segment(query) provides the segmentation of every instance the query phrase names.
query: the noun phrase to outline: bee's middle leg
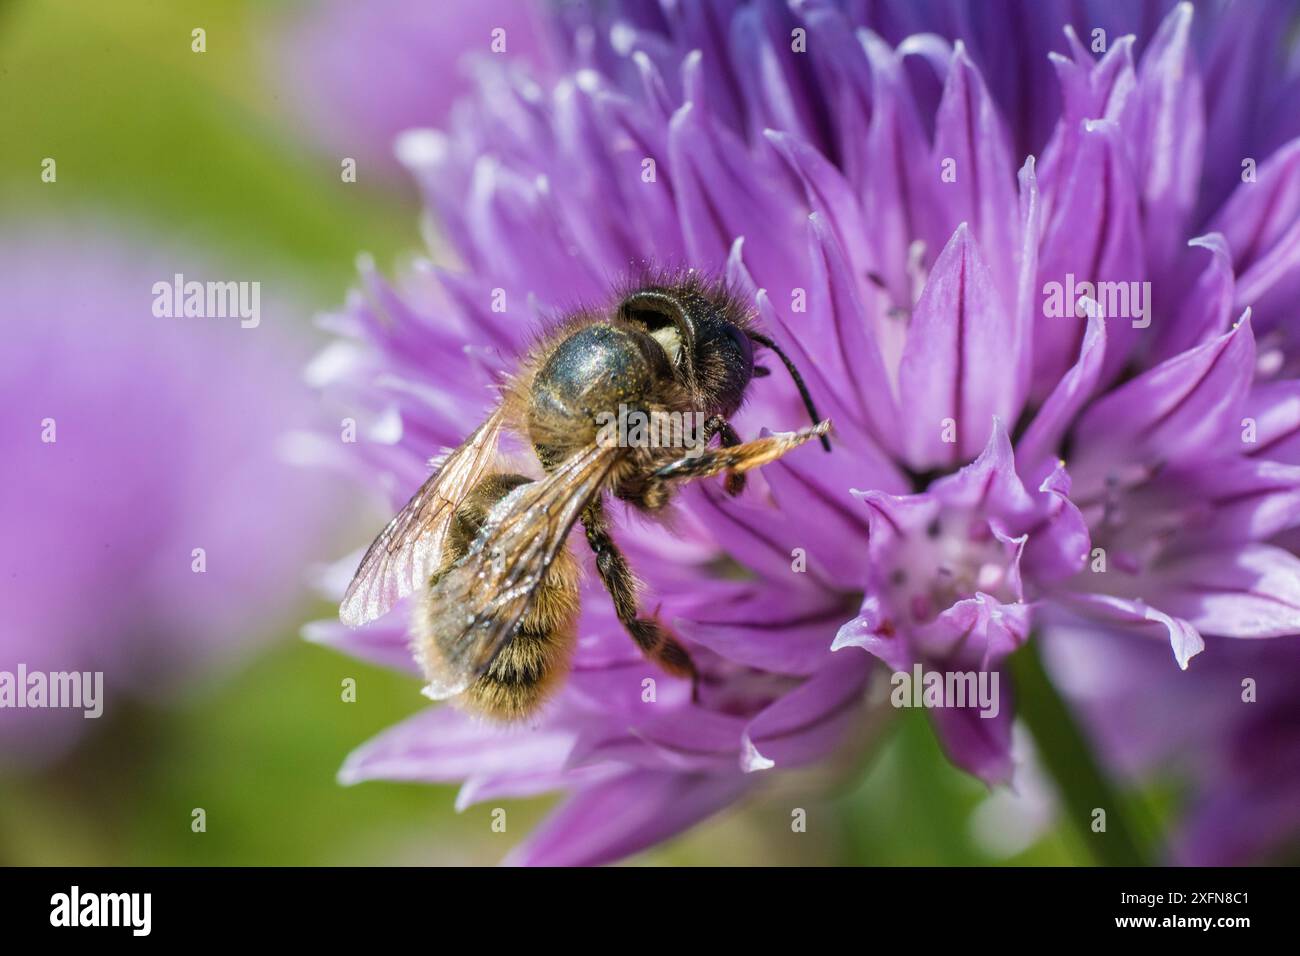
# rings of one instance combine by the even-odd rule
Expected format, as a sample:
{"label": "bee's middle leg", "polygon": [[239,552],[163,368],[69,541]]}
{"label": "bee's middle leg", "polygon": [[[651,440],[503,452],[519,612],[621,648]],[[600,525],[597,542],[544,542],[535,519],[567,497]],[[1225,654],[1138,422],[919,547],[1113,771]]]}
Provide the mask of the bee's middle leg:
{"label": "bee's middle leg", "polygon": [[[732,448],[741,444],[741,439],[731,424],[722,415],[715,415],[704,423],[704,445],[716,434],[720,436],[720,445],[724,448]],[[743,472],[733,471],[727,471],[725,479],[724,488],[727,494],[734,497],[742,493],[746,484],[746,478]]]}
{"label": "bee's middle leg", "polygon": [[582,519],[587,540],[596,558],[597,569],[603,583],[611,596],[618,619],[643,653],[660,664],[669,673],[691,679],[693,698],[698,690],[699,675],[687,651],[673,635],[657,619],[638,617],[637,583],[627,561],[611,537],[602,499],[598,496],[587,506]]}

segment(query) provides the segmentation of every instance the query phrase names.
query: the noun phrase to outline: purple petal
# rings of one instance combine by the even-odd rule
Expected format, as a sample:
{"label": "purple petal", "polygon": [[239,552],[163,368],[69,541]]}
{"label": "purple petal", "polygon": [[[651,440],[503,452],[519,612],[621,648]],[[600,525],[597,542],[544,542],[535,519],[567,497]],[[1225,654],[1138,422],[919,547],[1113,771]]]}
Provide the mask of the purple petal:
{"label": "purple petal", "polygon": [[931,486],[930,493],[946,505],[985,515],[1012,533],[1021,532],[1023,521],[1036,511],[1035,504],[1026,491],[1016,471],[1013,453],[1002,419],[994,419],[991,433],[978,458],[955,474],[940,479]]}
{"label": "purple petal", "polygon": [[829,7],[810,7],[805,12],[809,46],[825,53],[813,58],[813,67],[821,76],[820,91],[833,91],[828,106],[834,119],[833,125],[836,136],[834,151],[840,167],[858,195],[862,195],[862,187],[869,171],[868,146],[868,127],[872,113],[872,78],[864,49],[852,26],[840,11]]}
{"label": "purple petal", "polygon": [[573,745],[573,734],[562,730],[495,726],[469,716],[454,708],[445,706],[422,711],[383,732],[350,754],[339,773],[339,780],[346,785],[376,779],[429,782],[452,781],[479,773],[523,775],[562,768]]}
{"label": "purple petal", "polygon": [[[1229,779],[1189,809],[1189,818],[1180,825],[1174,838],[1173,861],[1180,866],[1243,866],[1269,860],[1280,846],[1288,845],[1300,829],[1300,801],[1295,800],[1299,783],[1293,771],[1289,778],[1254,781],[1252,786]],[[1298,743],[1293,740],[1288,743],[1293,751]]]}
{"label": "purple petal", "polygon": [[938,246],[960,222],[967,222],[987,262],[997,264],[989,268],[1001,302],[1008,306],[1015,302],[1017,277],[1011,266],[1020,247],[1019,205],[1011,172],[1013,166],[1006,134],[980,72],[972,62],[962,41],[956,43],[935,121],[936,133],[932,161],[935,167],[949,159],[955,160],[955,182],[942,183],[943,214],[930,238]]}
{"label": "purple petal", "polygon": [[1190,46],[1192,4],[1182,2],[1167,16],[1140,60],[1132,113],[1126,124],[1134,131],[1135,161],[1139,169],[1147,263],[1155,283],[1161,283],[1170,269],[1197,198],[1205,135],[1204,109],[1201,80]]}
{"label": "purple petal", "polygon": [[[1235,3],[1230,9],[1231,28],[1222,21],[1206,18],[1198,24],[1210,29],[1202,74],[1214,80],[1205,87],[1207,122],[1205,174],[1199,212],[1201,220],[1218,208],[1224,196],[1241,183],[1242,162],[1245,157],[1263,158],[1271,149],[1300,132],[1294,104],[1294,65],[1289,67],[1282,61],[1286,55],[1286,38],[1293,23],[1294,9],[1288,2]],[[1290,82],[1281,81],[1289,73]]]}
{"label": "purple petal", "polygon": [[581,789],[562,804],[506,858],[508,865],[549,866],[595,866],[618,860],[671,838],[740,799],[752,788],[752,779],[743,774],[699,775],[633,770],[616,778]]}
{"label": "purple petal", "polygon": [[998,674],[998,699],[996,716],[982,717],[980,707],[950,707],[932,708],[928,712],[941,746],[952,762],[990,785],[1009,784],[1016,768],[1011,753],[1013,718],[1013,705],[1008,675],[994,669],[990,674]]}
{"label": "purple petal", "polygon": [[1177,320],[1164,322],[1157,331],[1157,343],[1146,360],[1150,363],[1163,361],[1183,351],[1205,343],[1227,332],[1234,311],[1235,287],[1231,254],[1224,237],[1218,233],[1211,233],[1189,240],[1190,247],[1207,250],[1211,255],[1202,268],[1186,281],[1178,292],[1178,301],[1171,313]]}
{"label": "purple petal", "polygon": [[781,674],[802,675],[814,673],[825,664],[835,632],[854,610],[821,589],[794,588],[777,591],[767,582],[746,586],[731,607],[721,602],[710,616],[674,620],[673,625],[684,637],[711,649],[728,659],[753,667]]}
{"label": "purple petal", "polygon": [[1300,221],[1300,140],[1294,140],[1259,164],[1254,182],[1241,182],[1212,222],[1212,228],[1223,235],[1231,251],[1233,266],[1237,275],[1235,307],[1238,312],[1249,305],[1261,329],[1271,329],[1290,315],[1300,277],[1300,264],[1296,263],[1297,225]]}
{"label": "purple petal", "polygon": [[736,236],[746,237],[746,261],[757,284],[789,299],[789,263],[796,261],[796,246],[792,239],[800,234],[803,217],[802,204],[791,199],[783,182],[764,176],[753,164],[742,160],[747,151],[731,132],[713,122],[698,103],[686,103],[674,114],[669,131],[669,163],[687,255],[697,269],[721,269]]}
{"label": "purple petal", "polygon": [[1076,574],[1086,563],[1091,547],[1091,539],[1085,518],[1069,496],[1071,481],[1063,465],[1058,465],[1043,481],[1038,489],[1047,499],[1034,525],[1029,529],[1022,564],[1029,576],[1039,584],[1060,582]]}
{"label": "purple petal", "polygon": [[1300,632],[1300,558],[1279,548],[1260,543],[1200,553],[1172,562],[1155,573],[1151,598],[1162,610],[1188,621],[1202,633],[1241,638],[1273,637]]}
{"label": "purple petal", "polygon": [[307,623],[303,628],[301,636],[308,641],[329,647],[365,661],[419,676],[420,669],[410,650],[405,615],[394,614],[370,625],[356,629],[347,627],[337,620],[324,620]]}
{"label": "purple petal", "polygon": [[1174,357],[1109,393],[1084,412],[1074,432],[1075,444],[1069,465],[1078,496],[1093,497],[1120,465],[1153,468],[1162,464],[1225,456],[1239,446],[1240,407],[1254,374],[1255,347],[1248,316],[1225,336]]}
{"label": "purple petal", "polygon": [[1215,462],[1212,467],[1195,464],[1163,471],[1157,480],[1131,493],[1125,504],[1126,509],[1135,513],[1178,512],[1176,536],[1168,546],[1170,551],[1263,540],[1300,525],[1300,466],[1243,457]]}
{"label": "purple petal", "polygon": [[1042,212],[1038,189],[1035,159],[1029,156],[1018,173],[1021,246],[1016,256],[1017,280],[1014,297],[1007,299],[1008,303],[1014,302],[1016,318],[1015,340],[1018,344],[1018,355],[1014,372],[1013,407],[1022,408],[1032,383],[1035,320],[1038,313],[1038,290],[1037,283]]}
{"label": "purple petal", "polygon": [[1250,309],[1259,311],[1262,330],[1271,330],[1293,317],[1295,301],[1300,294],[1300,217],[1293,222],[1277,244],[1238,276],[1236,286],[1236,302],[1249,304]]}
{"label": "purple petal", "polygon": [[1101,373],[1106,342],[1105,323],[1092,315],[1075,365],[1061,379],[1040,408],[1018,444],[1016,451],[1021,470],[1030,483],[1043,480],[1055,466],[1061,442],[1082,407],[1091,399]]}
{"label": "purple petal", "polygon": [[894,670],[905,670],[913,664],[915,657],[909,641],[886,623],[879,598],[868,593],[858,616],[846,623],[839,629],[831,646],[832,651],[838,651],[845,647],[858,647],[877,657]]}
{"label": "purple petal", "polygon": [[916,157],[929,155],[929,147],[896,53],[877,36],[865,30],[860,36],[871,67],[873,82],[873,110],[868,133],[865,181],[857,184],[862,193],[866,220],[872,224],[872,234],[877,250],[875,260],[883,264],[883,278],[896,304],[912,303],[913,295],[904,262],[898,253],[921,234],[921,223],[929,221],[934,203],[934,172],[914,161]]}
{"label": "purple petal", "polygon": [[[819,152],[802,140],[785,132],[767,129],[763,135],[799,179],[804,191],[808,207],[817,217],[823,228],[830,233],[848,265],[849,281],[866,275],[877,268],[869,242],[869,235],[858,198],[841,172]],[[876,290],[868,284],[854,284],[849,287],[861,294],[871,294]],[[868,302],[868,314],[874,314],[876,310]]]}
{"label": "purple petal", "polygon": [[1272,459],[1290,464],[1300,464],[1300,381],[1287,380],[1257,385],[1247,398],[1244,413],[1256,422],[1256,443],[1246,446],[1247,453],[1255,457]]}
{"label": "purple petal", "polygon": [[1232,251],[1233,265],[1239,273],[1248,269],[1277,244],[1300,215],[1300,139],[1290,142],[1259,164],[1254,182],[1241,182],[1212,222],[1211,229],[1223,235]]}
{"label": "purple petal", "polygon": [[[978,454],[988,440],[994,416],[1013,421],[1019,410],[1015,403],[1015,376],[1001,372],[1017,353],[1014,318],[999,299],[988,270],[964,223],[958,228],[938,258],[915,308],[899,371],[900,403],[909,410],[911,424],[902,437],[910,466],[916,469],[955,465]],[[955,442],[945,442],[945,428],[955,422]]]}
{"label": "purple petal", "polygon": [[870,659],[852,657],[828,663],[822,670],[761,712],[744,728],[742,768],[748,772],[777,766],[782,768],[806,765],[829,755],[844,739],[857,717],[871,668]]}
{"label": "purple petal", "polygon": [[809,316],[815,320],[804,331],[813,343],[823,341],[829,354],[822,357],[820,367],[835,378],[848,383],[856,392],[860,418],[869,423],[872,435],[884,449],[897,448],[898,413],[888,374],[876,337],[871,335],[862,302],[857,293],[850,267],[833,235],[819,215],[813,214],[809,222],[811,272],[809,279]]}
{"label": "purple petal", "polygon": [[[867,563],[865,536],[868,522],[848,493],[849,480],[833,492],[826,490],[821,482],[810,475],[819,463],[795,460],[802,470],[774,463],[764,473],[778,506],[801,512],[809,530],[791,542],[801,548],[824,570],[820,576],[843,591],[855,591],[866,577]],[[875,488],[878,483],[868,481]]]}
{"label": "purple petal", "polygon": [[934,621],[915,631],[914,642],[922,659],[952,667],[972,667],[982,670],[997,666],[1005,657],[1020,647],[1028,637],[1031,623],[1031,610],[1025,603],[1005,604],[986,594],[978,593],[973,597],[959,601],[939,615]]}
{"label": "purple petal", "polygon": [[[689,708],[683,711],[647,716],[631,727],[629,733],[611,733],[579,743],[570,756],[570,766],[587,766],[611,762],[653,770],[669,770],[677,772],[719,772],[734,768],[741,752],[741,743],[745,721],[741,718],[701,708]],[[651,712],[657,708],[649,703],[644,709]]]}
{"label": "purple petal", "polygon": [[[593,665],[583,662],[581,652],[564,691],[566,700],[587,712],[605,714],[623,729],[623,723],[646,719],[648,713],[664,708],[684,706],[690,699],[690,685],[688,680],[669,676],[635,651],[635,647],[623,633],[610,635],[636,655],[630,659],[616,662],[603,662]],[[656,703],[644,700],[644,682],[648,679],[654,679]]]}
{"label": "purple petal", "polygon": [[[1138,192],[1122,133],[1116,122],[1097,120],[1082,123],[1078,147],[1062,159],[1061,167],[1050,178],[1045,171],[1040,180],[1046,214],[1039,263],[1039,290],[1076,288],[1083,283],[1138,283],[1147,278],[1141,238]],[[1072,302],[1063,302],[1063,316],[1040,314],[1041,328],[1036,328],[1033,395],[1045,395],[1073,363],[1087,326]],[[1132,318],[1109,317],[1103,380],[1116,375],[1122,367],[1137,337]]]}
{"label": "purple petal", "polygon": [[540,796],[558,791],[597,784],[618,775],[622,770],[616,764],[587,767],[565,767],[558,769],[525,770],[518,772],[475,774],[466,778],[456,795],[455,808],[458,813],[476,804],[503,799],[523,799]]}
{"label": "purple petal", "polygon": [[1169,641],[1179,667],[1185,670],[1190,659],[1204,649],[1204,641],[1194,626],[1187,621],[1170,615],[1139,600],[1130,600],[1103,594],[1076,594],[1060,595],[1060,600],[1073,611],[1093,621],[1149,636],[1158,636]]}
{"label": "purple petal", "polygon": [[831,146],[821,98],[822,92],[815,85],[809,56],[790,55],[792,30],[798,24],[784,3],[761,2],[740,8],[732,19],[730,42],[732,64],[754,125],[785,130],[824,150]]}

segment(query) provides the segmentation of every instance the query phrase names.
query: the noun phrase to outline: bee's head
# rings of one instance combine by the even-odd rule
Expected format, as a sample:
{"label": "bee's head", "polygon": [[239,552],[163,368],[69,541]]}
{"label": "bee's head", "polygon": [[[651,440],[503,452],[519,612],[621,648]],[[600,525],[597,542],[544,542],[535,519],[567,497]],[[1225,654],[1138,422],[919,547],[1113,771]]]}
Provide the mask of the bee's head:
{"label": "bee's head", "polygon": [[[747,308],[723,286],[710,286],[693,277],[683,282],[648,285],[628,293],[619,305],[618,318],[644,330],[663,347],[679,379],[696,397],[697,404],[707,412],[729,416],[739,408],[755,372],[753,349],[756,344],[774,351],[790,371],[814,423],[820,419],[798,371],[783,351],[769,338],[752,329]],[[823,435],[823,444],[829,451],[829,443]]]}
{"label": "bee's head", "polygon": [[731,299],[722,292],[711,295],[698,285],[672,284],[641,288],[627,295],[619,306],[618,318],[642,329],[664,349],[678,379],[694,396],[701,409],[726,416],[738,410],[754,371],[752,345],[740,321],[732,317]]}

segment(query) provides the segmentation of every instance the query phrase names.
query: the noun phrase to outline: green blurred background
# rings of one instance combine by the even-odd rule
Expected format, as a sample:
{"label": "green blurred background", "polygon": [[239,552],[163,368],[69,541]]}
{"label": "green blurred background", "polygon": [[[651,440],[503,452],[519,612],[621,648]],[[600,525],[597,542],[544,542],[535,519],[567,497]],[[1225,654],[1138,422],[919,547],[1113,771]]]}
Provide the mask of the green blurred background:
{"label": "green blurred background", "polygon": [[[13,0],[0,3],[0,204],[8,223],[91,213],[211,250],[227,262],[279,275],[300,292],[304,335],[314,310],[335,307],[351,284],[356,253],[369,250],[384,267],[420,244],[415,192],[398,181],[341,183],[337,157],[323,153],[299,132],[268,65],[275,21],[302,12],[304,5],[212,0]],[[376,783],[341,788],[334,775],[349,750],[422,706],[414,681],[315,647],[287,631],[259,657],[171,709],[139,709],[105,720],[81,747],[52,768],[0,781],[0,864],[351,864],[495,863],[551,801],[514,801],[506,834],[492,833],[490,806],[453,813],[454,788]],[[941,864],[1093,862],[1083,839],[1058,827],[1010,857],[995,854],[973,836],[972,821],[989,791],[945,763],[923,718],[908,712],[869,750],[815,775],[781,777],[767,796],[722,816],[635,862],[690,864]],[[379,515],[345,515],[332,559],[358,543]],[[40,183],[39,166],[43,156],[58,157],[58,188]],[[190,30],[198,24],[207,28],[208,52],[190,52]],[[791,833],[790,807],[808,810],[808,832]],[[300,608],[301,621],[330,616],[334,609],[322,603]],[[207,832],[192,833],[190,810],[201,805],[207,812]],[[340,685],[349,676],[358,682],[356,703],[341,702]]]}

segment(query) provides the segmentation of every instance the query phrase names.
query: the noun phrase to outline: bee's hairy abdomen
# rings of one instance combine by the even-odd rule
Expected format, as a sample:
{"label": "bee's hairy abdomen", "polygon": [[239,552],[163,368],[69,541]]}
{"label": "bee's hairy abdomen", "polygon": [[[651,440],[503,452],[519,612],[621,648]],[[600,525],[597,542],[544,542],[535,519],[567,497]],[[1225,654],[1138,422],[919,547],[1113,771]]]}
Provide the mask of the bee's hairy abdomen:
{"label": "bee's hairy abdomen", "polygon": [[[497,655],[490,667],[467,688],[459,701],[467,709],[498,721],[516,721],[532,715],[559,686],[569,669],[576,638],[577,619],[580,606],[578,564],[565,549],[553,560],[513,636]],[[521,475],[493,474],[482,478],[458,508],[445,540],[440,567],[431,580],[431,585],[467,553],[492,507],[519,486],[531,480]],[[422,625],[425,613],[417,613],[415,636],[417,644],[435,640]],[[437,654],[421,653],[417,646],[417,658],[427,660]]]}
{"label": "bee's hairy abdomen", "polygon": [[550,630],[531,630],[526,623],[516,633],[498,655],[487,672],[477,679],[464,693],[461,703],[469,709],[496,720],[511,722],[523,719],[535,713],[560,685],[568,671],[576,633],[571,621],[568,626],[558,626]]}

